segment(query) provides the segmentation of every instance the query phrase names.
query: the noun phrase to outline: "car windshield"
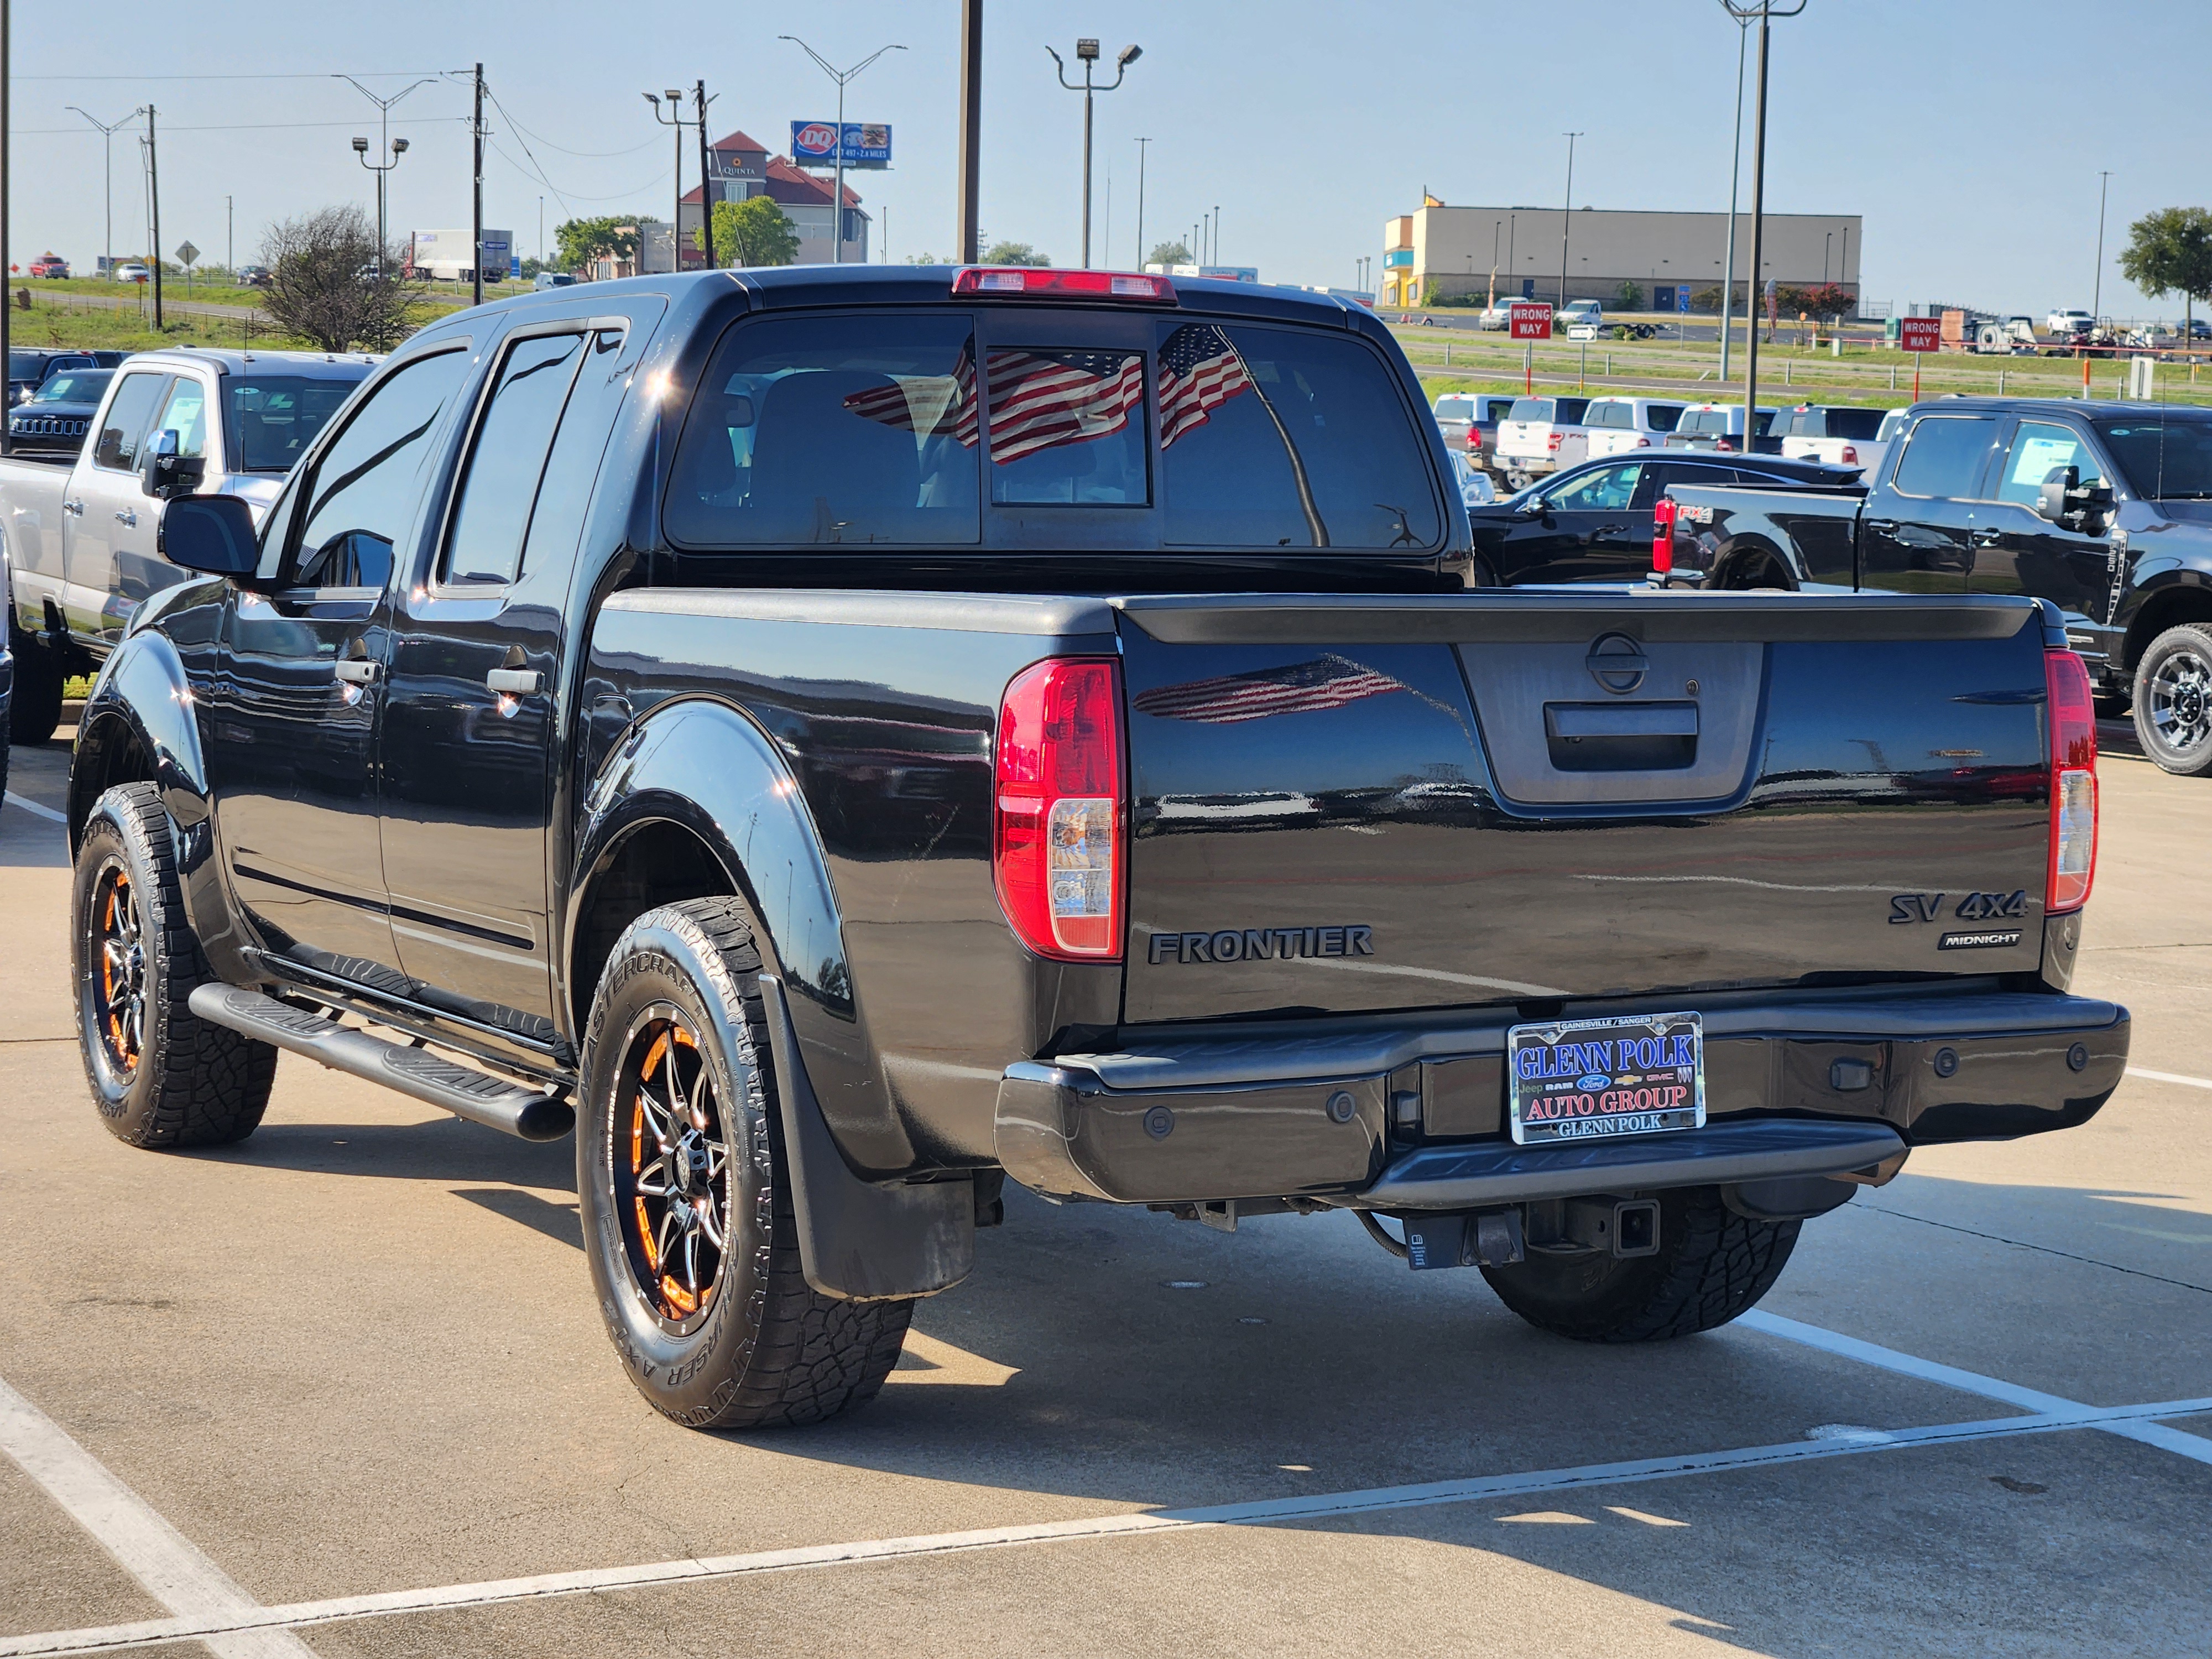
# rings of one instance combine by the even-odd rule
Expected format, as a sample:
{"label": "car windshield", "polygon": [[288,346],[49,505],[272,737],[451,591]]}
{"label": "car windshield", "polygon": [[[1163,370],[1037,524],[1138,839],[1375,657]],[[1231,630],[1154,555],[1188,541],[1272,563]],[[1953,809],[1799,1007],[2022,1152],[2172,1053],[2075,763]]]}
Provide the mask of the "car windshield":
{"label": "car windshield", "polygon": [[2123,477],[2136,494],[2154,500],[2212,500],[2212,419],[2199,415],[2172,417],[2130,417],[2094,422]]}
{"label": "car windshield", "polygon": [[225,379],[228,416],[224,422],[227,464],[231,471],[288,471],[332,415],[344,404],[370,366],[362,364],[351,378],[258,374]]}
{"label": "car windshield", "polygon": [[32,398],[33,402],[94,404],[103,397],[114,372],[111,370],[66,370],[55,374],[40,386]]}

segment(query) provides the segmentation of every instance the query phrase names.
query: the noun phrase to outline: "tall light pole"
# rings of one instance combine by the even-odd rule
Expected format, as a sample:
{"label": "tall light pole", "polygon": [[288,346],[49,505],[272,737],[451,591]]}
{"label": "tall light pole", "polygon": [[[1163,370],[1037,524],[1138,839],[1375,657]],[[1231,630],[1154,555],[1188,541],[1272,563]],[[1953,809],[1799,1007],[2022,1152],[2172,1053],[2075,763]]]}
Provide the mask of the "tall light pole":
{"label": "tall light pole", "polygon": [[1723,0],[1723,8],[1739,25],[1739,61],[1736,87],[1735,121],[1732,129],[1731,188],[1723,279],[1722,286],[1720,381],[1725,383],[1730,374],[1733,287],[1736,266],[1735,252],[1741,143],[1741,122],[1748,13]]}
{"label": "tall light pole", "polygon": [[1146,168],[1150,137],[1141,137],[1133,140],[1139,145],[1139,173],[1137,214],[1136,251],[1135,268],[1141,270],[1146,263],[1143,234]]}
{"label": "tall light pole", "polygon": [[380,108],[380,155],[386,158],[380,166],[366,161],[367,140],[356,137],[353,146],[357,155],[363,155],[363,164],[377,173],[379,234],[375,265],[380,281],[385,274],[386,240],[386,175],[396,163],[396,158],[408,149],[408,140],[391,140],[388,132],[389,109],[413,91],[439,77],[423,77],[387,97],[379,97],[350,75],[337,74],[333,77],[345,80]]}
{"label": "tall light pole", "polygon": [[2100,185],[2099,223],[2096,266],[2093,295],[2092,317],[2100,317],[2101,294],[2102,246],[2104,238],[2106,198],[2110,170],[2100,172]]}
{"label": "tall light pole", "polygon": [[1763,279],[1763,188],[1771,21],[1775,16],[1790,17],[1802,14],[1808,0],[1795,0],[1795,4],[1778,11],[1771,0],[1759,0],[1754,9],[1749,0],[1722,0],[1724,6],[1741,20],[1756,15],[1760,28],[1754,125],[1754,155],[1751,253],[1752,291],[1747,303],[1753,307],[1747,341],[1745,391],[1745,453],[1751,453],[1756,430],[1758,345],[1755,305]]}
{"label": "tall light pole", "polygon": [[1085,98],[1082,240],[1082,267],[1091,267],[1092,167],[1093,96],[1096,92],[1109,92],[1120,88],[1128,66],[1142,55],[1142,47],[1133,44],[1122,49],[1116,58],[1116,81],[1106,86],[1095,85],[1092,69],[1100,56],[1100,43],[1096,38],[1082,38],[1076,44],[1077,57],[1083,65],[1085,77],[1079,86],[1067,80],[1065,63],[1052,47],[1045,48],[1056,64],[1060,85],[1066,89],[1082,92]]}
{"label": "tall light pole", "polygon": [[1220,207],[1217,204],[1212,210],[1212,264],[1217,266],[1220,265],[1219,233]]}
{"label": "tall light pole", "polygon": [[[672,272],[681,271],[678,227],[680,223],[681,182],[684,128],[690,124],[683,118],[683,92],[679,89],[666,89],[662,95],[647,91],[642,94],[652,106],[657,120],[672,127],[675,143],[675,161],[671,228]],[[667,99],[667,111],[662,110],[661,97]],[[702,205],[706,192],[702,183]],[[643,262],[641,245],[641,270]]]}
{"label": "tall light pole", "polygon": [[384,261],[387,240],[386,220],[386,174],[397,166],[398,159],[410,148],[410,141],[404,137],[390,140],[387,158],[380,163],[368,161],[369,141],[364,137],[356,137],[351,140],[352,148],[363,166],[376,175],[377,249],[375,265],[378,280],[381,281],[385,275]]}
{"label": "tall light pole", "polygon": [[957,204],[955,258],[957,263],[973,264],[981,254],[979,221],[980,125],[981,95],[982,0],[961,0],[962,64],[960,77],[959,156],[957,183]]}
{"label": "tall light pole", "polygon": [[102,123],[80,106],[70,106],[70,111],[79,114],[102,135],[104,149],[103,174],[106,185],[106,223],[103,254],[106,266],[112,267],[112,138],[114,132],[145,113],[144,106],[139,106],[112,123]]}
{"label": "tall light pole", "polygon": [[1829,263],[1830,252],[1833,237],[1833,231],[1824,233],[1823,287],[1826,286],[1828,283]]}
{"label": "tall light pole", "polygon": [[226,265],[235,281],[234,197],[226,194]]}
{"label": "tall light pole", "polygon": [[[896,43],[885,46],[848,70],[840,71],[799,38],[782,34],[779,39],[797,45],[834,81],[838,88],[837,124],[837,150],[834,178],[832,210],[832,263],[841,263],[843,238],[843,183],[845,160],[844,93],[847,85],[887,52],[907,49]],[[1087,227],[1087,184],[1086,180],[1086,223]]]}
{"label": "tall light pole", "polygon": [[1566,286],[1568,269],[1568,252],[1571,236],[1571,181],[1575,143],[1584,132],[1570,132],[1563,135],[1570,140],[1566,176],[1565,205],[1563,210],[1562,260],[1559,289],[1559,305],[1563,309],[1566,302]]}

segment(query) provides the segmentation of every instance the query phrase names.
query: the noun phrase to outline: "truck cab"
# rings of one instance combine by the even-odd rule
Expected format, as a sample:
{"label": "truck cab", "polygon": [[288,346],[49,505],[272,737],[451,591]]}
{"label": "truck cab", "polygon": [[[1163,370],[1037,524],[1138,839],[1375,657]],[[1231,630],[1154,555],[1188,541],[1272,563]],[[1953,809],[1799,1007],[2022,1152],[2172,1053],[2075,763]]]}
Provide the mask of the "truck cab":
{"label": "truck cab", "polygon": [[161,555],[156,542],[164,500],[179,494],[222,494],[243,497],[259,513],[274,500],[288,471],[379,359],[366,355],[226,351],[192,348],[133,355],[116,372],[75,456],[18,457],[0,460],[0,538],[3,538],[18,683],[11,726],[16,742],[43,742],[58,718],[62,680],[97,665],[118,641],[133,612],[151,595],[187,576]]}

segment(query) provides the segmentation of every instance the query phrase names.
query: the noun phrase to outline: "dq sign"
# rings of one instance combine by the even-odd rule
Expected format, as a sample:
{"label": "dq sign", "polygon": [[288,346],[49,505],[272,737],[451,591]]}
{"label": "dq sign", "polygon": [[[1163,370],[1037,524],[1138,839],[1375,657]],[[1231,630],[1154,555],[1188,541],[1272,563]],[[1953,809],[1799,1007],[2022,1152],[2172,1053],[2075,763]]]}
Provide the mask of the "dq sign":
{"label": "dq sign", "polygon": [[839,147],[837,125],[830,122],[793,123],[792,139],[793,160],[803,165],[807,162],[834,163]]}

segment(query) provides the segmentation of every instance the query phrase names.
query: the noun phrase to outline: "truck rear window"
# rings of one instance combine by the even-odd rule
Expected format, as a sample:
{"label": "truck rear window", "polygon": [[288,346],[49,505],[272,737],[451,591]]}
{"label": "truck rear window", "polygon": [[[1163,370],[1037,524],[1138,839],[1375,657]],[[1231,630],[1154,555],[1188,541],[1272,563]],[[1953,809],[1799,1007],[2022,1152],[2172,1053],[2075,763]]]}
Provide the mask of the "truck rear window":
{"label": "truck rear window", "polygon": [[228,469],[235,471],[288,471],[334,413],[343,405],[368,370],[364,364],[360,376],[350,379],[276,375],[226,377],[222,385],[229,400],[228,419],[224,422]]}
{"label": "truck rear window", "polygon": [[1159,529],[1130,530],[1140,545],[1365,549],[1436,545],[1443,529],[1426,452],[1386,362],[1364,343],[1334,331],[1179,320],[1163,322],[1154,351],[1050,344],[982,349],[981,406],[973,325],[965,315],[850,315],[741,323],[716,347],[678,447],[664,519],[672,539],[688,547],[979,542],[983,505],[1020,514],[1012,535],[1043,534],[1052,508],[1155,509]]}
{"label": "truck rear window", "polygon": [[2199,416],[2183,416],[2174,418],[2128,418],[2096,422],[2096,430],[2103,437],[2127,483],[2138,495],[2152,500],[2212,499],[2212,422]]}

